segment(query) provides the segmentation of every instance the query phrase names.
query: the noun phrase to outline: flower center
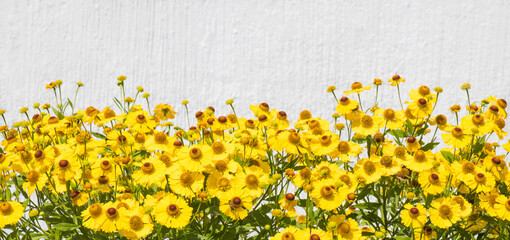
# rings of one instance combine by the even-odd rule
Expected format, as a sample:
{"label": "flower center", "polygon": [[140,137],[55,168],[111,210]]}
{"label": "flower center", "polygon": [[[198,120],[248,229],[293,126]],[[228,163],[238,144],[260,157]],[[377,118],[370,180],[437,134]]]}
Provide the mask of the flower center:
{"label": "flower center", "polygon": [[63,160],[59,161],[59,167],[64,168],[65,168],[69,165],[69,161],[67,160]]}
{"label": "flower center", "polygon": [[34,155],[35,158],[39,158],[43,157],[44,152],[40,150],[39,150],[35,152]]}
{"label": "flower center", "polygon": [[143,114],[139,114],[136,119],[138,123],[144,123],[146,119],[144,115]]}
{"label": "flower center", "polygon": [[218,171],[223,172],[227,170],[228,169],[228,165],[222,160],[220,160],[216,162],[215,167]]}
{"label": "flower center", "polygon": [[416,142],[416,138],[412,136],[410,136],[410,138],[409,136],[407,140],[406,140],[408,144],[412,144]]}
{"label": "flower center", "polygon": [[348,143],[349,142],[343,141],[339,142],[339,143],[337,147],[337,150],[342,154],[346,154],[350,151],[350,147]]}
{"label": "flower center", "polygon": [[102,213],[102,207],[97,203],[94,204],[89,207],[89,211],[90,215],[94,218],[99,217]]}
{"label": "flower center", "polygon": [[308,168],[304,168],[299,171],[300,176],[304,179],[309,179],[311,176],[311,170]]}
{"label": "flower center", "polygon": [[266,103],[261,103],[260,105],[259,103],[259,108],[264,111],[269,111],[269,105]]}
{"label": "flower center", "polygon": [[420,163],[425,162],[427,161],[426,154],[421,150],[420,150],[416,151],[416,152],[413,157],[414,157],[415,161]]}
{"label": "flower center", "polygon": [[463,173],[467,174],[472,173],[474,173],[475,169],[475,168],[474,164],[470,162],[467,162],[462,165],[462,169]]}
{"label": "flower center", "polygon": [[258,179],[254,174],[249,174],[251,175],[246,176],[246,180],[245,181],[249,188],[250,187],[257,187],[258,185],[259,180]]}
{"label": "flower center", "polygon": [[441,205],[438,210],[439,214],[442,218],[449,218],[452,212],[449,206],[447,205]]}
{"label": "flower center", "polygon": [[139,231],[139,230],[143,229],[144,224],[142,219],[138,216],[133,216],[130,218],[129,225],[130,223],[130,228],[135,231]]}
{"label": "flower center", "polygon": [[325,135],[323,136],[322,136],[320,140],[322,145],[329,145],[327,144],[331,143],[331,138],[329,136]]}
{"label": "flower center", "polygon": [[447,123],[447,119],[446,116],[445,116],[441,114],[437,116],[436,117],[435,119],[438,125],[445,125]]}
{"label": "flower center", "polygon": [[141,169],[144,174],[151,174],[155,172],[155,169],[153,164],[149,162],[145,162],[147,163],[144,163]]}
{"label": "flower center", "polygon": [[300,140],[300,135],[299,137],[298,133],[293,132],[291,133],[290,133],[288,137],[288,141],[293,144],[298,144]]}
{"label": "flower center", "polygon": [[438,184],[439,182],[439,176],[437,174],[433,173],[429,175],[429,182],[433,184]]}
{"label": "flower center", "polygon": [[191,185],[193,182],[193,177],[190,173],[184,172],[186,173],[181,174],[180,178],[180,182],[183,186],[187,187],[191,186]]}
{"label": "flower center", "polygon": [[107,170],[110,169],[111,165],[111,163],[107,160],[105,160],[101,162],[101,165],[100,165],[103,170]]}
{"label": "flower center", "polygon": [[310,240],[320,240],[320,238],[317,234],[313,234],[310,236]]}
{"label": "flower center", "polygon": [[225,146],[220,142],[217,142],[213,143],[211,147],[215,155],[216,154],[221,154],[225,152],[226,150]]}
{"label": "flower center", "polygon": [[400,76],[399,75],[395,75],[392,77],[392,81],[393,79],[395,81],[400,79]]}
{"label": "flower center", "polygon": [[109,208],[106,213],[107,213],[107,217],[111,219],[113,219],[117,217],[118,216],[118,212],[116,208]]}
{"label": "flower center", "polygon": [[451,133],[453,137],[457,138],[461,138],[463,136],[463,132],[461,128],[457,127],[454,128],[454,130],[453,128]]}
{"label": "flower center", "polygon": [[491,105],[489,108],[490,110],[496,113],[498,113],[499,109],[496,105]]}
{"label": "flower center", "polygon": [[179,214],[180,213],[180,209],[177,205],[173,204],[170,204],[167,208],[167,213],[171,216],[175,216]]}
{"label": "flower center", "polygon": [[501,159],[500,158],[496,156],[497,157],[493,157],[492,160],[492,162],[497,165],[501,164]]}
{"label": "flower center", "polygon": [[39,178],[39,174],[36,170],[32,170],[28,172],[26,176],[27,180],[31,183],[36,183]]}
{"label": "flower center", "polygon": [[367,115],[364,115],[361,119],[361,126],[364,128],[372,128],[374,126],[374,122],[371,116]]}
{"label": "flower center", "polygon": [[472,116],[472,122],[475,126],[479,127],[484,124],[484,118],[483,116],[479,114],[476,114]]}
{"label": "flower center", "polygon": [[427,100],[422,98],[418,100],[419,107],[423,108],[424,107],[427,105]]}
{"label": "flower center", "polygon": [[0,204],[0,212],[2,212],[2,215],[6,216],[11,214],[14,210],[11,205],[11,204],[7,202],[2,202],[4,203]]}
{"label": "flower center", "polygon": [[349,234],[351,230],[350,227],[349,223],[345,222],[344,222],[339,225],[339,232],[343,235]]}
{"label": "flower center", "polygon": [[351,180],[348,175],[344,174],[345,175],[340,176],[340,180],[345,184],[349,186],[351,185]]}
{"label": "flower center", "polygon": [[304,110],[300,112],[300,119],[305,120],[311,118],[312,116],[311,112],[307,110]]}
{"label": "flower center", "polygon": [[287,114],[283,111],[279,111],[277,117],[279,118],[277,119],[283,120],[287,119]]}
{"label": "flower center", "polygon": [[321,188],[321,195],[324,197],[328,197],[332,196],[334,192],[333,191],[332,187],[328,186],[325,186]]}
{"label": "flower center", "polygon": [[349,98],[348,98],[344,96],[345,97],[343,97],[339,100],[340,102],[340,104],[344,105],[344,106],[349,104],[350,102]]}
{"label": "flower center", "polygon": [[374,163],[370,161],[366,161],[363,165],[363,168],[365,172],[369,175],[371,175],[376,172],[376,167]]}
{"label": "flower center", "polygon": [[189,155],[190,156],[192,160],[198,160],[202,157],[202,153],[200,149],[195,147],[190,150]]}
{"label": "flower center", "polygon": [[222,116],[218,117],[218,122],[222,123],[226,123],[227,122],[227,118],[225,116]]}
{"label": "flower center", "polygon": [[383,113],[383,117],[386,121],[390,121],[395,119],[396,115],[395,116],[395,111],[392,109],[386,109]]}
{"label": "flower center", "polygon": [[124,144],[128,141],[127,140],[126,136],[122,135],[120,135],[121,136],[118,136],[117,140],[120,144]]}
{"label": "flower center", "polygon": [[430,88],[426,86],[420,86],[418,90],[418,93],[422,96],[426,96],[430,94]]}
{"label": "flower center", "polygon": [[397,146],[394,150],[394,155],[399,158],[400,158],[404,157],[406,153],[406,149],[402,146]]}
{"label": "flower center", "polygon": [[295,200],[295,195],[291,193],[287,193],[285,196],[285,197],[288,201],[292,201]]}
{"label": "flower center", "polygon": [[353,82],[355,83],[351,84],[351,90],[361,89],[363,87],[361,83],[359,82]]}
{"label": "flower center", "polygon": [[392,166],[392,158],[390,156],[384,155],[381,159],[380,161],[381,165],[386,166],[384,167],[388,168]]}
{"label": "flower center", "polygon": [[282,240],[295,240],[295,238],[293,234],[288,232],[284,233],[282,236]]}
{"label": "flower center", "polygon": [[458,196],[454,197],[453,199],[458,205],[462,207],[463,205],[464,207],[464,199],[462,197]]}
{"label": "flower center", "polygon": [[116,115],[116,114],[113,110],[109,109],[104,112],[104,116],[106,119],[115,117]]}
{"label": "flower center", "polygon": [[157,144],[163,144],[167,141],[167,137],[165,133],[159,132],[155,134],[154,139]]}
{"label": "flower center", "polygon": [[109,183],[109,177],[105,175],[101,176],[98,178],[98,180],[99,184],[104,185]]}
{"label": "flower center", "polygon": [[475,175],[475,181],[478,183],[484,183],[486,181],[486,177],[483,173],[479,173]]}
{"label": "flower center", "polygon": [[419,211],[418,208],[414,207],[409,210],[411,217],[415,218],[419,215]]}
{"label": "flower center", "polygon": [[135,136],[135,141],[138,143],[144,143],[145,141],[145,135],[141,133],[137,133]]}
{"label": "flower center", "polygon": [[242,202],[241,198],[236,196],[235,198],[234,196],[231,200],[231,206],[235,208],[241,207],[242,203]]}
{"label": "flower center", "polygon": [[350,193],[347,195],[347,199],[350,201],[354,201],[356,199],[356,195],[354,193]]}
{"label": "flower center", "polygon": [[218,182],[218,187],[224,189],[228,187],[229,187],[230,183],[230,182],[227,178],[223,177],[219,179]]}

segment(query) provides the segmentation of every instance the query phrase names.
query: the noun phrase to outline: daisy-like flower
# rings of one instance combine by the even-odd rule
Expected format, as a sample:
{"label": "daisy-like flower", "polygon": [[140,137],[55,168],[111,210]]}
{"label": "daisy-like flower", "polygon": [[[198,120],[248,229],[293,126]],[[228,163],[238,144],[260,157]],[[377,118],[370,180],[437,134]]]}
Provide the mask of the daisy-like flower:
{"label": "daisy-like flower", "polygon": [[434,165],[433,160],[434,162],[435,156],[429,151],[425,152],[421,150],[417,150],[413,155],[413,156],[408,155],[403,163],[404,164],[405,164],[407,168],[411,169],[412,171],[419,172],[425,171],[431,169]]}
{"label": "daisy-like flower", "polygon": [[48,179],[46,175],[44,172],[40,172],[36,170],[30,170],[26,175],[26,181],[22,186],[25,191],[30,195],[34,192],[36,188],[40,190],[44,187]]}
{"label": "daisy-like flower", "polygon": [[171,145],[173,142],[171,138],[167,136],[164,132],[155,131],[155,133],[153,136],[149,137],[145,143],[145,148],[150,151],[161,151],[163,152],[170,151],[171,147]]}
{"label": "daisy-like flower", "polygon": [[371,135],[372,135],[379,131],[379,127],[380,129],[382,122],[383,124],[383,119],[378,116],[374,116],[374,117],[368,115],[364,115],[359,118],[359,121],[353,121],[352,128],[353,131],[364,136]]}
{"label": "daisy-like flower", "polygon": [[426,99],[426,100],[431,102],[435,102],[436,98],[435,100],[436,95],[432,93],[431,92],[429,87],[425,86],[420,86],[417,90],[413,89],[409,92],[409,95],[412,101],[416,101],[422,98]]}
{"label": "daisy-like flower", "polygon": [[157,104],[154,110],[154,114],[160,119],[163,121],[165,121],[169,119],[174,119],[176,114],[173,107],[171,105],[165,104]]}
{"label": "daisy-like flower", "polygon": [[480,207],[488,214],[493,217],[497,217],[498,215],[498,211],[495,206],[498,203],[497,200],[500,195],[501,194],[499,194],[493,190],[489,193],[483,193],[479,195],[480,197]]}
{"label": "daisy-like flower", "polygon": [[153,228],[153,224],[152,223],[149,215],[145,213],[143,207],[134,207],[132,210],[131,208],[128,215],[129,217],[129,225],[125,225],[119,226],[119,233],[129,239],[140,239],[145,237],[151,233]]}
{"label": "daisy-like flower", "polygon": [[359,107],[358,103],[356,100],[350,99],[344,96],[338,102],[338,104],[335,109],[338,113],[343,115],[351,113]]}
{"label": "daisy-like flower", "polygon": [[339,207],[343,202],[346,198],[347,192],[344,188],[338,189],[334,182],[336,182],[332,179],[326,180],[314,183],[316,185],[310,195],[316,203],[316,206],[322,209],[330,211]]}
{"label": "daisy-like flower", "polygon": [[215,172],[211,174],[208,176],[206,184],[207,186],[207,192],[213,197],[218,197],[218,198],[223,194],[232,189],[234,185],[234,176],[231,175],[227,173]]}
{"label": "daisy-like flower", "polygon": [[258,117],[262,114],[266,115],[269,119],[274,119],[275,116],[276,118],[276,110],[274,109],[270,109],[268,104],[266,103],[262,103],[258,105],[250,105],[250,110],[254,113],[256,117]]}
{"label": "daisy-like flower", "polygon": [[475,114],[471,115],[468,115],[462,118],[461,121],[461,125],[470,133],[475,133],[476,136],[481,136],[483,135],[491,132],[493,128],[493,123],[489,121],[485,121],[485,119],[483,115],[479,114]]}
{"label": "daisy-like flower", "polygon": [[332,240],[332,236],[329,232],[329,234],[323,230],[319,229],[310,229],[306,228],[298,232],[296,240]]}
{"label": "daisy-like flower", "polygon": [[91,229],[95,231],[100,231],[101,227],[106,220],[106,216],[105,211],[107,210],[102,207],[99,203],[95,203],[95,204],[90,205],[87,209],[83,210],[81,214],[83,220],[83,224],[82,225],[87,228]]}
{"label": "daisy-like flower", "polygon": [[360,178],[364,180],[365,184],[369,184],[375,182],[377,182],[381,177],[384,172],[381,169],[379,162],[375,162],[367,158],[359,160],[356,164],[354,168],[354,173]]}
{"label": "daisy-like flower", "polygon": [[510,221],[510,199],[505,196],[501,195],[496,198],[496,202],[494,206],[495,210],[496,210],[497,214],[500,219]]}
{"label": "daisy-like flower", "polygon": [[462,196],[458,195],[453,197],[452,200],[460,206],[461,212],[460,214],[461,218],[465,218],[470,216],[472,211],[472,204],[467,201]]}
{"label": "daisy-like flower", "polygon": [[351,84],[351,90],[347,91],[344,91],[344,94],[347,95],[354,93],[360,93],[366,90],[370,90],[372,87],[371,85],[365,86],[363,87],[362,83],[358,82],[355,82]]}
{"label": "daisy-like flower", "polygon": [[425,224],[427,220],[427,210],[419,203],[415,206],[409,203],[408,203],[404,205],[404,209],[400,213],[402,219],[402,223],[407,227],[411,227],[411,225],[413,229],[419,228],[422,228]]}
{"label": "daisy-like flower", "polygon": [[172,194],[168,194],[157,203],[154,207],[153,214],[155,217],[156,222],[169,228],[173,228],[180,229],[184,227],[189,223],[192,213],[193,209],[187,205],[185,200],[176,196]]}
{"label": "daisy-like flower", "polygon": [[388,82],[390,82],[390,85],[393,86],[400,85],[401,82],[405,82],[405,79],[401,78],[399,75],[395,75],[390,79],[388,79]]}
{"label": "daisy-like flower", "polygon": [[443,173],[438,172],[434,171],[424,171],[420,173],[419,174],[418,181],[424,192],[428,194],[434,195],[438,194],[442,192],[446,186],[446,182],[448,176]]}
{"label": "daisy-like flower", "polygon": [[338,165],[328,162],[324,161],[324,162],[319,163],[312,172],[312,181],[321,181],[329,179],[338,179],[340,172]]}
{"label": "daisy-like flower", "polygon": [[193,145],[190,147],[185,146],[179,151],[178,155],[180,165],[185,169],[189,171],[195,172],[199,172],[204,171],[207,165],[211,164],[211,153],[210,148],[203,145]]}
{"label": "daisy-like flower", "polygon": [[263,186],[268,186],[269,177],[262,169],[256,166],[250,166],[252,167],[245,168],[243,173],[243,170],[239,169],[236,175],[235,181],[235,185],[240,188],[245,188],[248,194],[253,198],[257,198],[263,194]]}
{"label": "daisy-like flower", "polygon": [[389,109],[382,110],[384,109],[379,109],[375,112],[378,116],[382,116],[384,123],[387,129],[393,130],[395,129],[399,129],[403,126],[404,122],[403,119],[405,114],[401,111],[396,111],[392,109],[389,108]]}
{"label": "daisy-like flower", "polygon": [[114,203],[109,203],[105,204],[104,209],[105,207],[105,216],[106,216],[105,220],[101,226],[101,231],[107,232],[113,232],[117,231],[120,226],[125,226],[129,224],[129,215],[128,217],[129,211],[124,208],[117,208]]}
{"label": "daisy-like flower", "polygon": [[356,220],[350,218],[346,219],[347,218],[343,215],[334,215],[330,217],[329,221],[336,223],[336,227],[337,228],[333,229],[333,232],[339,240],[356,240],[361,239],[362,233]]}
{"label": "daisy-like flower", "polygon": [[300,230],[296,228],[293,226],[289,226],[278,233],[274,236],[269,239],[272,240],[288,240],[297,239],[300,234]]}
{"label": "daisy-like flower", "polygon": [[383,176],[390,176],[398,173],[401,169],[401,164],[399,159],[395,157],[393,157],[389,155],[384,155],[380,157],[376,155],[370,155],[372,156],[370,157],[374,159],[374,161],[379,161],[379,162],[382,167],[381,171],[383,171]]}
{"label": "daisy-like flower", "polygon": [[465,181],[466,185],[471,189],[477,192],[477,193],[482,192],[489,192],[493,189],[495,185],[495,181],[494,176],[490,173],[480,169],[479,169]]}
{"label": "daisy-like flower", "polygon": [[173,192],[178,194],[187,198],[191,198],[195,196],[203,187],[204,177],[201,173],[191,172],[182,169],[178,169],[173,173],[172,173],[168,179],[168,183],[170,187]]}
{"label": "daisy-like flower", "polygon": [[239,188],[234,188],[220,196],[220,204],[219,208],[221,212],[222,212],[227,216],[234,220],[243,219],[248,216],[248,212],[252,209],[253,205],[252,200],[254,199],[250,197],[248,192],[243,189]]}
{"label": "daisy-like flower", "polygon": [[316,155],[326,155],[334,151],[335,151],[335,149],[338,144],[338,135],[334,134],[325,134],[317,138],[312,138],[310,146],[312,152]]}
{"label": "daisy-like flower", "polygon": [[431,204],[432,207],[429,210],[431,223],[438,227],[445,229],[450,227],[461,219],[461,210],[459,205],[451,199],[447,198],[441,198],[433,201]]}
{"label": "daisy-like flower", "polygon": [[295,132],[285,131],[286,132],[279,133],[277,136],[277,140],[282,146],[285,150],[287,153],[296,154],[306,153],[307,151],[306,147],[307,145],[305,141],[299,133]]}
{"label": "daisy-like flower", "polygon": [[431,114],[433,110],[433,107],[432,102],[427,100],[423,98],[418,99],[418,100],[410,102],[405,102],[408,104],[408,108],[415,117],[420,119],[425,118]]}
{"label": "daisy-like flower", "polygon": [[158,161],[153,158],[149,158],[144,160],[141,165],[141,169],[133,172],[132,177],[135,182],[143,186],[154,184],[158,186],[163,186],[167,183],[163,180],[165,180],[165,172],[166,166],[160,161]]}
{"label": "daisy-like flower", "polygon": [[442,133],[441,135],[443,139],[444,143],[452,146],[456,148],[462,148],[466,146],[470,143],[471,139],[471,137],[467,134],[465,134],[463,129],[459,127],[453,127],[450,132],[451,133]]}
{"label": "daisy-like flower", "polygon": [[330,157],[335,158],[339,158],[344,162],[346,163],[351,161],[351,157],[356,157],[363,152],[363,148],[358,144],[355,143],[351,141],[347,142],[348,141],[339,141],[334,150],[328,154]]}
{"label": "daisy-like flower", "polygon": [[433,231],[432,227],[426,225],[414,231],[414,233],[415,239],[420,240],[428,240],[437,239],[437,233],[434,231]]}
{"label": "daisy-like flower", "polygon": [[24,211],[23,205],[16,201],[12,201],[10,202],[2,202],[0,205],[0,229],[5,227],[7,225],[12,225],[16,224],[23,215]]}
{"label": "daisy-like flower", "polygon": [[135,131],[133,132],[147,133],[151,131],[156,127],[158,123],[152,119],[151,119],[149,115],[146,111],[140,110],[142,111],[138,111],[130,112],[127,116],[125,124],[127,124],[131,130]]}

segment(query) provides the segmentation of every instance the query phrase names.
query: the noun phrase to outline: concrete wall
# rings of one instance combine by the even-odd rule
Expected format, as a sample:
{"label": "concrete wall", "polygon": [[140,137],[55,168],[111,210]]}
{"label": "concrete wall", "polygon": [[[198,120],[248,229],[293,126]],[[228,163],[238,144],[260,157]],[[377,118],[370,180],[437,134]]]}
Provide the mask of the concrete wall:
{"label": "concrete wall", "polygon": [[[141,85],[151,94],[152,107],[157,101],[173,105],[179,113],[177,123],[185,123],[184,109],[180,104],[183,99],[189,99],[192,112],[213,105],[221,115],[231,113],[224,103],[229,98],[235,99],[238,112],[245,116],[249,114],[249,104],[267,102],[270,106],[286,112],[294,120],[302,109],[310,109],[314,115],[329,117],[333,111],[335,101],[325,90],[330,85],[336,85],[339,90],[348,90],[352,82],[359,81],[366,85],[376,78],[384,78],[385,84],[381,89],[382,107],[398,107],[396,90],[385,81],[396,73],[408,80],[402,87],[405,99],[409,90],[425,84],[431,87],[441,86],[446,90],[437,109],[445,113],[452,104],[466,104],[466,97],[459,87],[464,81],[472,84],[472,99],[479,100],[490,94],[510,100],[510,0],[409,1],[389,0],[352,1],[232,0],[210,1],[128,1],[0,0],[0,108],[7,109],[7,116],[10,122],[23,119],[18,112],[22,106],[31,106],[34,102],[53,103],[53,93],[45,88],[45,84],[61,78],[64,82],[64,94],[72,98],[77,80],[86,84],[78,96],[78,107],[115,107],[111,97],[119,96],[115,78],[122,74],[127,76],[128,95],[134,96],[136,86]],[[361,94],[365,105],[372,104],[374,92]]]}

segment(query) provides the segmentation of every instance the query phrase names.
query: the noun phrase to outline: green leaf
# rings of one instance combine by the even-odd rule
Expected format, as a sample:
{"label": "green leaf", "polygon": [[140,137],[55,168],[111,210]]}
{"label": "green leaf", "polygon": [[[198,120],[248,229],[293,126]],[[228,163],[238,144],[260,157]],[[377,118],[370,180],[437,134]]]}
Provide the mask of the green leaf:
{"label": "green leaf", "polygon": [[411,238],[407,236],[397,236],[393,238],[396,240],[410,240]]}
{"label": "green leaf", "polygon": [[445,151],[441,151],[442,156],[448,161],[451,162],[454,160],[454,156],[453,153],[452,153]]}
{"label": "green leaf", "polygon": [[432,142],[430,143],[429,143],[425,145],[422,148],[421,146],[421,150],[426,151],[432,150],[434,148],[440,143],[438,142]]}
{"label": "green leaf", "polygon": [[94,132],[90,132],[92,135],[100,139],[106,139],[106,136],[102,134]]}
{"label": "green leaf", "polygon": [[68,223],[60,223],[55,225],[51,228],[58,230],[63,231],[71,231],[76,229],[80,226],[74,224]]}
{"label": "green leaf", "polygon": [[397,129],[395,130],[393,130],[389,131],[390,134],[394,136],[399,138],[406,137],[406,133],[404,131]]}
{"label": "green leaf", "polygon": [[52,108],[53,111],[59,119],[60,120],[64,118],[64,115],[58,111],[58,110],[53,107]]}
{"label": "green leaf", "polygon": [[374,210],[378,209],[381,205],[380,203],[374,203],[369,202],[365,203],[362,203],[354,205],[354,207],[361,209]]}

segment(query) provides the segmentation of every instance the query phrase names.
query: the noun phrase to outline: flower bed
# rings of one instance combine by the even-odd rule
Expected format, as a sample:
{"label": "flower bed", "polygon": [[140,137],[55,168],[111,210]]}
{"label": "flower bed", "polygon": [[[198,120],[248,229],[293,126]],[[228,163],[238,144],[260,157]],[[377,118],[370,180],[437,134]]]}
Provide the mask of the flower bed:
{"label": "flower bed", "polygon": [[378,106],[377,97],[382,80],[374,79],[375,103],[371,106],[363,105],[360,97],[373,89],[356,82],[338,99],[334,85],[328,88],[337,103],[330,122],[304,109],[296,122],[290,122],[285,112],[272,109],[265,103],[249,106],[254,115],[245,118],[236,115],[233,99],[226,102],[232,109],[232,113],[217,113],[212,106],[189,116],[188,102],[184,100],[188,128],[175,127],[170,121],[176,114],[172,106],[163,103],[150,108],[149,95],[139,86],[134,98],[125,97],[125,76],[118,77],[121,96],[113,99],[118,109],[90,107],[75,111],[74,102],[82,83],[78,83],[74,100],[62,98],[60,87],[63,81],[52,82],[45,87],[55,94],[56,104],[35,104],[31,118],[26,107],[19,112],[28,120],[14,123],[12,127],[0,126],[3,137],[0,159],[1,176],[0,238],[91,239],[107,239],[124,237],[130,239],[291,239],[463,239],[510,238],[510,202],[508,190],[510,175],[505,158],[510,150],[510,143],[498,144],[505,136],[506,101],[492,96],[477,102],[469,102],[469,83],[460,88],[467,93],[467,107],[455,105],[450,108],[457,118],[449,119],[443,114],[433,113],[443,89],[422,86],[409,92],[409,101],[402,102],[399,85],[406,81],[397,75],[388,80],[399,97],[400,109],[386,109]]}

